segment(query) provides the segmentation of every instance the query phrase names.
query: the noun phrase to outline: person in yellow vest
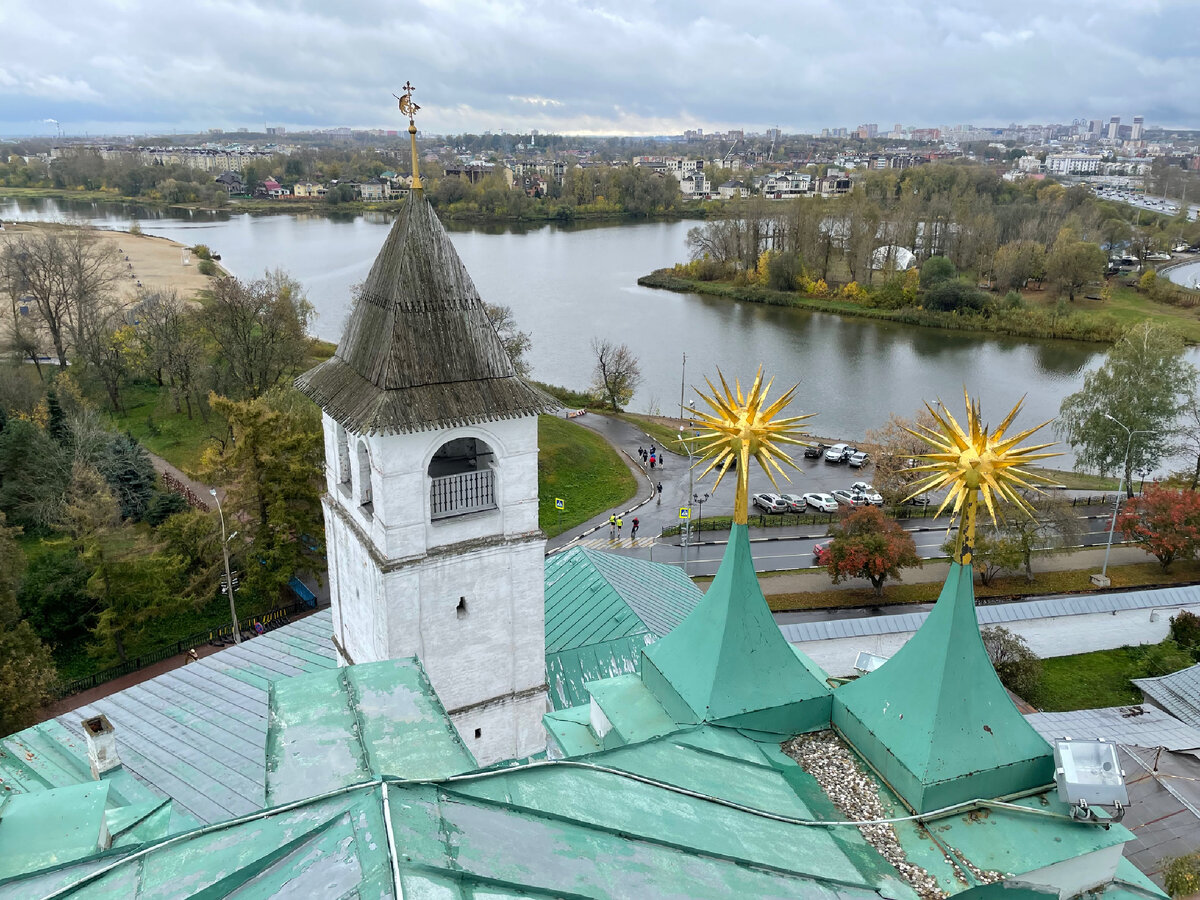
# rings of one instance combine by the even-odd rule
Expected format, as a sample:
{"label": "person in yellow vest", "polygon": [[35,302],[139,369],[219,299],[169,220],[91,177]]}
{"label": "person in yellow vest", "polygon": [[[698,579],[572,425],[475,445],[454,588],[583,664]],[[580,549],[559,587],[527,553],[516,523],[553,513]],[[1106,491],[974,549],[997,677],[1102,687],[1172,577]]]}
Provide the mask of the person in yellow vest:
{"label": "person in yellow vest", "polygon": [[609,522],[610,528],[610,540],[614,540],[616,536],[616,524],[617,520],[615,514],[610,516]]}
{"label": "person in yellow vest", "polygon": [[621,534],[623,526],[623,521],[621,517],[617,517],[616,522],[616,533],[618,541],[621,537]]}

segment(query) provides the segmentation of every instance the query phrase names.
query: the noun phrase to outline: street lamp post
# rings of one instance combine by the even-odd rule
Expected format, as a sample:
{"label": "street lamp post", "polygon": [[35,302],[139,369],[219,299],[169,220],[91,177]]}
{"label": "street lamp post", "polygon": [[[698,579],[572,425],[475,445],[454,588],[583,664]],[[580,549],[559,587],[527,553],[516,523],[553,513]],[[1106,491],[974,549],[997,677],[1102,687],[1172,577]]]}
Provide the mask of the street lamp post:
{"label": "street lamp post", "polygon": [[221,526],[222,548],[227,589],[229,594],[229,598],[234,642],[240,644],[240,629],[237,617],[234,596],[234,586],[230,567],[228,547],[228,542],[222,508],[215,488],[210,488],[210,493],[214,498],[217,504]]}
{"label": "street lamp post", "polygon": [[707,492],[702,495],[695,493],[692,497],[693,503],[699,507],[697,530],[702,531],[702,516],[703,504],[709,500],[711,495]]}
{"label": "street lamp post", "polygon": [[1131,450],[1133,436],[1137,434],[1151,434],[1150,430],[1131,430],[1125,425],[1107,413],[1100,413],[1106,418],[1125,430],[1127,434],[1127,446],[1125,456],[1122,464],[1118,490],[1114,502],[1114,508],[1107,540],[1106,549],[1101,574],[1092,577],[1093,584],[1106,588],[1110,583],[1106,573],[1116,522],[1125,488],[1125,475]]}

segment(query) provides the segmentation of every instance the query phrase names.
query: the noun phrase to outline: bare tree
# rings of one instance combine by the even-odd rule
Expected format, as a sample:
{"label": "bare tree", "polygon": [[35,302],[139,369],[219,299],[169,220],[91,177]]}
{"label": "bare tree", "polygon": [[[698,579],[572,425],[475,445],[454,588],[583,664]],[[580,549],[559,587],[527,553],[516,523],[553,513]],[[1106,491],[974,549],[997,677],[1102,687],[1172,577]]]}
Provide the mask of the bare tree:
{"label": "bare tree", "polygon": [[529,333],[518,329],[511,306],[484,302],[484,307],[488,322],[496,332],[509,357],[518,376],[526,377],[530,375],[531,370],[525,355],[531,345],[531,338]]}
{"label": "bare tree", "polygon": [[77,351],[80,338],[95,329],[95,318],[111,306],[113,299],[111,295],[119,276],[115,251],[99,240],[91,228],[70,228],[23,235],[8,243],[0,254],[0,286],[12,299],[27,298],[40,323],[46,328],[60,363],[65,366],[68,361],[68,343],[77,342],[72,349]]}
{"label": "bare tree", "polygon": [[193,417],[193,395],[203,415],[205,410],[197,391],[197,382],[203,354],[199,332],[200,327],[185,302],[174,291],[146,293],[137,306],[137,333],[144,355],[144,366],[155,378],[159,386],[169,385],[176,412],[182,411],[185,404],[189,420]]}
{"label": "bare tree", "polygon": [[614,412],[620,412],[623,405],[629,402],[641,380],[640,368],[636,358],[625,344],[618,345],[609,340],[594,338],[590,344],[596,360],[593,376],[592,390],[605,402],[609,404]]}

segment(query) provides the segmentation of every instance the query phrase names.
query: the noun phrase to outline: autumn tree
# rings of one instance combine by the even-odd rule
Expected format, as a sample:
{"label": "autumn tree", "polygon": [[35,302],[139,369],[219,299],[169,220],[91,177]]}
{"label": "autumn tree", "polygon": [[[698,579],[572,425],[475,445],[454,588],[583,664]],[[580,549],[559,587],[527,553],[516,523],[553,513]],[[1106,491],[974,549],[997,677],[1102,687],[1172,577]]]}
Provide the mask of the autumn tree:
{"label": "autumn tree", "polygon": [[185,410],[189,419],[193,418],[193,400],[204,412],[197,390],[203,365],[204,350],[201,338],[202,325],[199,319],[175,291],[148,293],[142,296],[137,306],[137,337],[142,345],[142,364],[159,386],[168,385],[176,412]]}
{"label": "autumn tree", "polygon": [[1078,240],[1071,229],[1062,229],[1046,259],[1045,265],[1047,277],[1060,293],[1067,293],[1070,301],[1074,301],[1077,293],[1088,284],[1102,280],[1107,262],[1106,254],[1097,244]]}
{"label": "autumn tree", "polygon": [[306,332],[313,310],[298,282],[279,270],[255,281],[243,282],[235,278],[222,278],[213,284],[212,297],[201,320],[208,334],[218,349],[217,369],[221,391],[237,398],[251,398],[261,396],[299,369],[306,357],[308,346]]}
{"label": "autumn tree", "polygon": [[886,518],[877,507],[869,506],[853,509],[832,527],[834,537],[830,545],[827,568],[834,585],[848,578],[866,578],[872,584],[876,597],[881,597],[884,584],[888,578],[899,580],[901,569],[921,565],[912,536],[893,520]]}
{"label": "autumn tree", "polygon": [[594,338],[590,344],[595,360],[592,391],[616,412],[620,412],[622,407],[629,402],[641,381],[640,365],[626,344],[618,345],[609,340]]}
{"label": "autumn tree", "polygon": [[1183,357],[1184,347],[1181,336],[1165,326],[1146,321],[1132,327],[1109,351],[1098,369],[1085,375],[1082,390],[1063,398],[1055,428],[1058,434],[1074,449],[1078,465],[1095,469],[1104,475],[1114,471],[1121,472],[1127,492],[1131,495],[1133,471],[1154,471],[1162,459],[1184,401],[1195,391],[1197,372]]}
{"label": "autumn tree", "polygon": [[1200,494],[1190,490],[1177,490],[1155,484],[1146,488],[1141,495],[1130,500],[1118,518],[1117,525],[1126,539],[1138,544],[1158,559],[1165,572],[1176,559],[1192,558],[1200,546]]}
{"label": "autumn tree", "polygon": [[911,492],[911,487],[919,478],[920,473],[913,473],[914,458],[928,451],[928,445],[910,432],[911,429],[919,430],[918,426],[932,427],[936,424],[929,411],[922,408],[915,417],[907,418],[892,413],[884,426],[867,431],[862,447],[869,453],[874,464],[874,485],[888,504],[900,504]]}
{"label": "autumn tree", "polygon": [[200,464],[206,481],[226,487],[225,515],[240,521],[243,540],[230,546],[236,555],[255,564],[245,564],[241,590],[272,601],[295,573],[319,566],[324,527],[319,497],[324,485],[323,444],[319,409],[292,389],[280,389],[258,398],[238,402],[213,395],[209,402],[214,412],[228,421],[232,439],[220,448],[210,448]]}
{"label": "autumn tree", "polygon": [[15,539],[21,529],[7,527],[4,516],[0,512],[0,734],[8,734],[35,723],[39,709],[50,700],[58,677],[49,652],[29,623],[22,618],[15,593],[24,567],[24,559]]}
{"label": "autumn tree", "polygon": [[1045,273],[1045,253],[1041,244],[1035,241],[1019,240],[1004,244],[996,251],[993,261],[994,284],[997,290],[1001,291],[1022,289],[1030,280],[1041,280]]}

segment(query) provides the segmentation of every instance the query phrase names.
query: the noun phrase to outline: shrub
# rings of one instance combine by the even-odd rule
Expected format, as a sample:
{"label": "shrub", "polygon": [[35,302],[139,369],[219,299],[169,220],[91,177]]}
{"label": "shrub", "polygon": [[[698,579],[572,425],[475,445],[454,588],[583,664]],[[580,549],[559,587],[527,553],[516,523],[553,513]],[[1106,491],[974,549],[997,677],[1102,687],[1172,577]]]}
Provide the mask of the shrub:
{"label": "shrub", "polygon": [[1020,293],[1014,290],[1009,290],[1002,299],[1005,308],[1012,309],[1020,309],[1024,307],[1025,303]]}
{"label": "shrub", "polygon": [[129,234],[137,236],[143,234],[140,224],[136,221],[132,221],[129,227],[128,232]]}
{"label": "shrub", "polygon": [[925,261],[920,270],[919,282],[921,287],[927,289],[938,283],[955,279],[958,275],[955,266],[949,259],[939,256],[934,256]]}
{"label": "shrub", "polygon": [[988,296],[964,281],[951,280],[938,282],[926,292],[923,304],[926,309],[940,311],[982,311],[990,305]]}
{"label": "shrub", "polygon": [[851,281],[842,287],[839,293],[841,298],[854,302],[861,302],[868,299],[870,295],[865,288],[864,288],[855,281]]}
{"label": "shrub", "polygon": [[1138,289],[1147,293],[1153,293],[1157,283],[1157,275],[1156,271],[1152,269],[1148,269],[1140,278],[1138,282]]}
{"label": "shrub", "polygon": [[212,256],[210,248],[204,244],[197,244],[191,248],[193,255],[202,260],[209,260]]}
{"label": "shrub", "polygon": [[1194,895],[1200,888],[1200,854],[1192,854],[1174,858],[1168,863],[1163,871],[1163,885],[1171,897],[1184,897]]}
{"label": "shrub", "polygon": [[1033,696],[1040,682],[1042,674],[1042,661],[1030,648],[1023,637],[1001,626],[981,628],[980,633],[989,657],[1002,683],[1007,689],[1024,698]]}
{"label": "shrub", "polygon": [[771,253],[767,266],[767,285],[774,290],[783,291],[790,291],[796,288],[801,269],[798,256],[793,253]]}
{"label": "shrub", "polygon": [[1178,615],[1170,618],[1169,638],[1194,657],[1200,656],[1200,617],[1186,610],[1181,610]]}
{"label": "shrub", "polygon": [[215,276],[219,273],[216,264],[210,259],[202,259],[197,266],[199,273],[206,276]]}
{"label": "shrub", "polygon": [[1190,667],[1194,662],[1190,654],[1186,652],[1173,640],[1167,639],[1160,643],[1143,647],[1140,651],[1138,665],[1140,676],[1152,678],[1170,674]]}

